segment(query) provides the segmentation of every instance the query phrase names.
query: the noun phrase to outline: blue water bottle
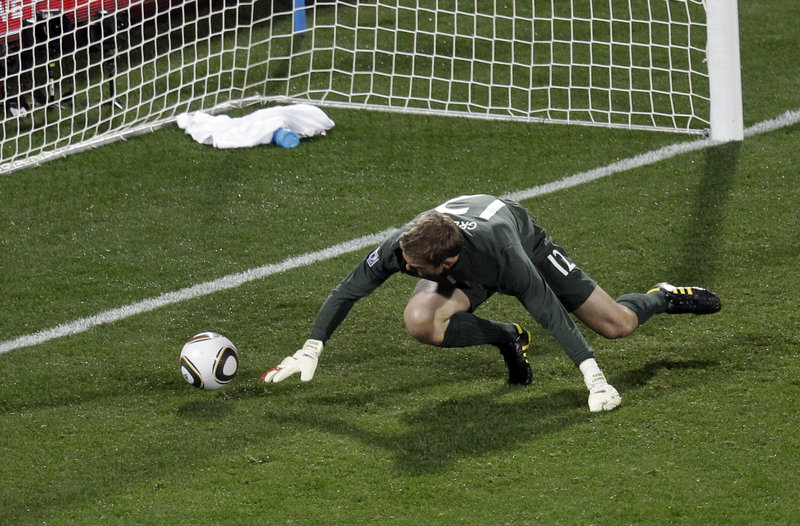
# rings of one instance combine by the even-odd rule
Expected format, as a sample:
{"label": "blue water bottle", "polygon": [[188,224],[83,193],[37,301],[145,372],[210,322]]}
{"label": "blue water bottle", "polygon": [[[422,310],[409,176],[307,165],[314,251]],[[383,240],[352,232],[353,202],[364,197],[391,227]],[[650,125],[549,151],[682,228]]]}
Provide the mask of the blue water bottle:
{"label": "blue water bottle", "polygon": [[280,128],[274,132],[273,137],[273,142],[278,145],[284,148],[294,148],[299,145],[300,139],[298,135],[294,132],[288,129],[284,128]]}

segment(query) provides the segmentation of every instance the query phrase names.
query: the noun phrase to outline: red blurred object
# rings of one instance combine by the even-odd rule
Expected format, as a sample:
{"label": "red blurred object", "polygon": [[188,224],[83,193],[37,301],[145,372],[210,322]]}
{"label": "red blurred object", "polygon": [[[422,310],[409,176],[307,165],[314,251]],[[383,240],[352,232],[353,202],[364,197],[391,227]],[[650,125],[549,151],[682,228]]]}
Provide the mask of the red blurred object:
{"label": "red blurred object", "polygon": [[0,42],[17,38],[24,20],[33,18],[36,12],[45,11],[60,11],[70,18],[75,25],[89,20],[91,16],[101,11],[112,12],[123,10],[128,10],[134,15],[142,15],[170,5],[185,3],[180,0],[0,0]]}

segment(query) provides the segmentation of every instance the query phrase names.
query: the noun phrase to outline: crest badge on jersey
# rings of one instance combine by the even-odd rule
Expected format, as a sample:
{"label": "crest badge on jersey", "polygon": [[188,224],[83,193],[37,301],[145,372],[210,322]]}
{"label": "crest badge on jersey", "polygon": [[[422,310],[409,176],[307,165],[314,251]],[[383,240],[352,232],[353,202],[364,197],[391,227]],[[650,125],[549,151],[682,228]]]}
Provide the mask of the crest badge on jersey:
{"label": "crest badge on jersey", "polygon": [[369,267],[373,267],[376,262],[380,259],[379,253],[380,247],[378,247],[368,256],[366,261]]}

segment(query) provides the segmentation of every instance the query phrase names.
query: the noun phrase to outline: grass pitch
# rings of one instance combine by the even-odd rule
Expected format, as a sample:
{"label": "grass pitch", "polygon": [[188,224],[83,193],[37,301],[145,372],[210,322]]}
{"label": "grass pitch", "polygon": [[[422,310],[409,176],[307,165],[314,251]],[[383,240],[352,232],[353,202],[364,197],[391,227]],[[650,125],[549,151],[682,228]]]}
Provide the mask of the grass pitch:
{"label": "grass pitch", "polygon": [[[479,311],[487,316],[526,323],[534,330],[533,387],[509,389],[501,356],[491,347],[444,350],[422,346],[405,335],[400,317],[414,280],[398,276],[358,304],[326,348],[313,382],[259,385],[258,376],[300,346],[323,298],[369,249],[294,269],[240,286],[0,355],[0,479],[0,524],[414,524],[789,524],[799,511],[793,482],[800,466],[795,418],[800,385],[796,263],[798,259],[798,123],[736,144],[696,151],[522,203],[611,295],[645,289],[660,280],[708,286],[723,298],[723,312],[709,317],[655,317],[631,338],[610,342],[585,332],[624,405],[609,414],[589,414],[581,377],[559,349],[509,298],[495,298]],[[534,187],[686,139],[672,135],[338,111],[328,112],[338,124],[330,134],[290,150],[266,147],[239,151],[212,151],[173,128],[0,178],[0,290],[0,340],[6,340],[399,225],[415,214],[459,193],[503,193]],[[769,6],[740,5],[747,126],[800,107],[795,87],[798,10],[773,1]],[[178,354],[185,339],[205,329],[227,334],[240,349],[241,369],[233,385],[215,394],[193,390],[179,375]]]}

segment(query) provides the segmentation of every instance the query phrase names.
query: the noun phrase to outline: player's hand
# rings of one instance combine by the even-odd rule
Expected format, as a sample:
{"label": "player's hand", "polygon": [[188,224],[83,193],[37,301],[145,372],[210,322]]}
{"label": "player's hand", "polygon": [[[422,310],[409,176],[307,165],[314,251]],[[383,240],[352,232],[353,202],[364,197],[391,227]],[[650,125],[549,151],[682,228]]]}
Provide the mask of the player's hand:
{"label": "player's hand", "polygon": [[621,397],[616,389],[611,385],[606,383],[593,386],[589,393],[588,404],[591,412],[609,411],[617,407],[621,404]]}
{"label": "player's hand", "polygon": [[287,357],[277,366],[271,369],[264,374],[261,379],[265,383],[282,381],[292,375],[299,372],[301,381],[306,382],[310,381],[313,377],[317,366],[319,356],[323,348],[323,341],[312,339],[307,339],[303,347],[292,355]]}

